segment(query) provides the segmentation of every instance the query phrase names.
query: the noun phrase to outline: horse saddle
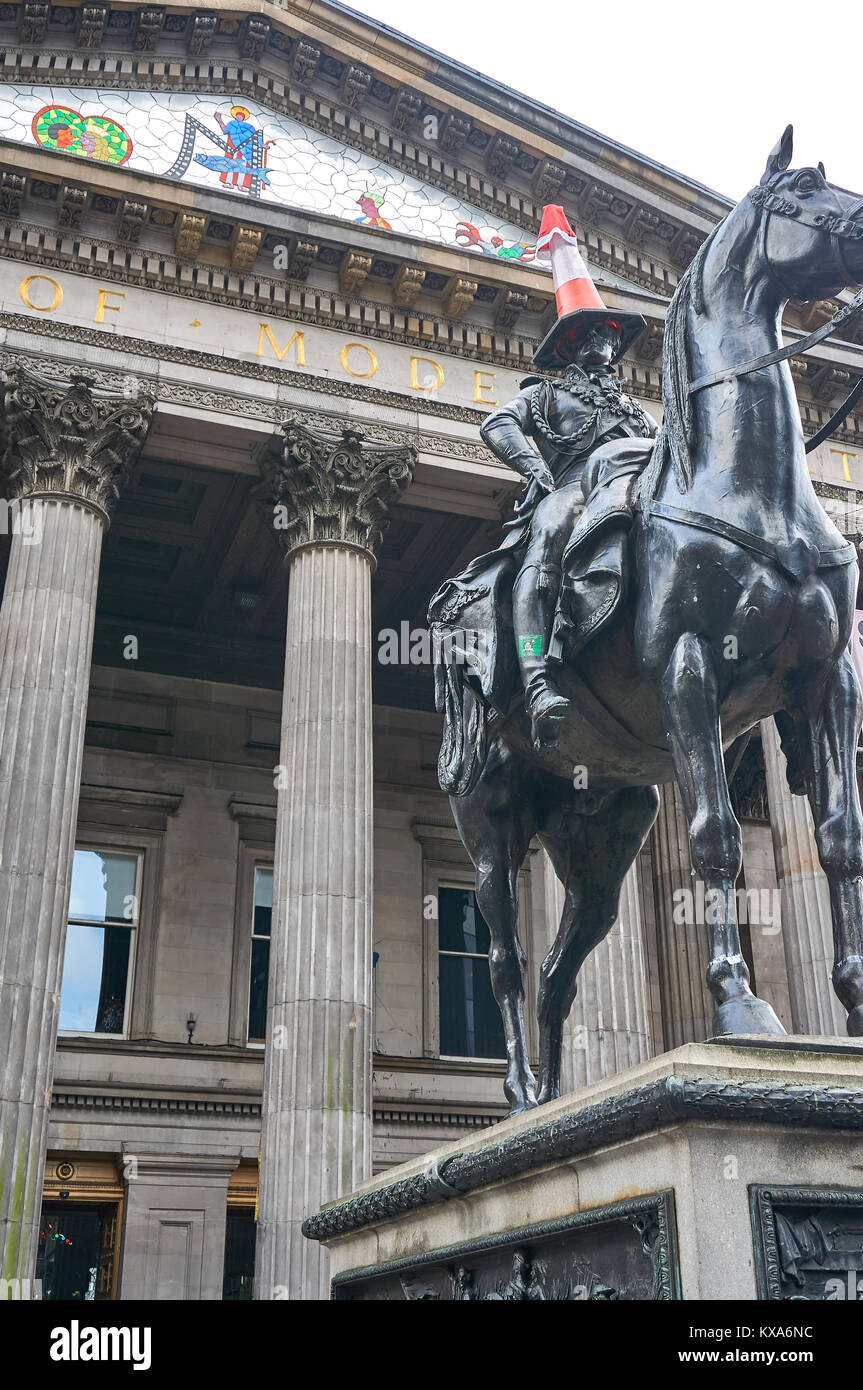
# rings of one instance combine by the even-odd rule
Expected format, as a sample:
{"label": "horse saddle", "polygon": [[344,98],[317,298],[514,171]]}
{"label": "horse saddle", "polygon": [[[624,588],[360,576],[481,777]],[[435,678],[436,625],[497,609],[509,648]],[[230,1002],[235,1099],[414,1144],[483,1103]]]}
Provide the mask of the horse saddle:
{"label": "horse saddle", "polygon": [[626,591],[628,579],[628,556],[627,539],[634,515],[634,492],[639,478],[650,458],[654,443],[653,438],[628,437],[610,440],[591,454],[581,483],[586,505],[573,530],[563,555],[561,588],[548,650],[548,660],[561,663],[571,660],[613,617]]}

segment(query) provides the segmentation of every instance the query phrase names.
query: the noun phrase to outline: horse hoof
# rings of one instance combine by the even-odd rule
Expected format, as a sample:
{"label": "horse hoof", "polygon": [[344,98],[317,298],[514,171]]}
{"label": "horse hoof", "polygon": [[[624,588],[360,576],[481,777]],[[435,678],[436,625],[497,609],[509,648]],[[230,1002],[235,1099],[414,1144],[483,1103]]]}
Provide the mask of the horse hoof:
{"label": "horse hoof", "polygon": [[863,1002],[854,1007],[849,1013],[847,1023],[847,1032],[850,1037],[863,1037]]}
{"label": "horse hoof", "polygon": [[542,1105],[561,1098],[559,1088],[551,1087],[548,1088],[542,1087],[537,1095],[537,1105]]}
{"label": "horse hoof", "polygon": [[507,1120],[515,1119],[517,1115],[524,1115],[529,1111],[535,1111],[536,1107],[536,1102],[534,1096],[534,1087],[531,1086],[527,1092],[516,1097],[512,1094],[507,1095],[507,1101],[513,1102]]}
{"label": "horse hoof", "polygon": [[852,1036],[860,1036],[860,1030],[852,1032],[851,1019],[859,1016],[860,1009],[863,1004],[863,959],[858,956],[850,956],[833,968],[832,979],[834,990],[843,1006],[849,1011],[848,1033]]}
{"label": "horse hoof", "polygon": [[511,1108],[506,1118],[510,1119],[537,1108],[538,1101],[531,1099],[526,1099],[518,1103]]}
{"label": "horse hoof", "polygon": [[751,1034],[771,1034],[784,1035],[786,1031],[777,1017],[772,1007],[766,1002],[750,994],[745,994],[727,1001],[719,1006],[714,1016],[711,1036],[718,1037]]}

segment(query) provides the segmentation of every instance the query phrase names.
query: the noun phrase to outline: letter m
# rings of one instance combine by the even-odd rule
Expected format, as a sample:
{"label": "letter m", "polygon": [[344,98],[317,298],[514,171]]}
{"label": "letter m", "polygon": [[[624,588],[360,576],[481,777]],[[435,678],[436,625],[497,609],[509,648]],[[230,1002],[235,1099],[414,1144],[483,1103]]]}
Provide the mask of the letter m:
{"label": "letter m", "polygon": [[296,341],[296,362],[298,366],[305,366],[304,333],[297,329],[284,348],[280,349],[269,324],[261,322],[256,357],[263,357],[264,342],[269,343],[278,361],[282,361]]}

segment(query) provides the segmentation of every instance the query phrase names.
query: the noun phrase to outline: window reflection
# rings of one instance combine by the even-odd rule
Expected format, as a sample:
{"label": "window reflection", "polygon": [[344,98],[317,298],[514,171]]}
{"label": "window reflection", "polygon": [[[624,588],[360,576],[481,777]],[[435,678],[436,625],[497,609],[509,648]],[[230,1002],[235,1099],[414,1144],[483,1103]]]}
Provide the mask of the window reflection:
{"label": "window reflection", "polygon": [[504,1058],[506,1054],[500,1013],[492,991],[488,961],[490,934],[472,890],[446,887],[438,890],[439,928],[439,1003],[440,1051],[442,1055]]}
{"label": "window reflection", "polygon": [[273,868],[256,866],[254,882],[248,1023],[248,1037],[250,1041],[264,1041],[266,1034],[266,1016],[273,889]]}
{"label": "window reflection", "polygon": [[123,1035],[126,1026],[128,985],[132,958],[133,934],[138,919],[137,886],[139,856],[77,848],[74,855],[69,917],[67,924],[61,992],[59,1024],[60,1030]]}

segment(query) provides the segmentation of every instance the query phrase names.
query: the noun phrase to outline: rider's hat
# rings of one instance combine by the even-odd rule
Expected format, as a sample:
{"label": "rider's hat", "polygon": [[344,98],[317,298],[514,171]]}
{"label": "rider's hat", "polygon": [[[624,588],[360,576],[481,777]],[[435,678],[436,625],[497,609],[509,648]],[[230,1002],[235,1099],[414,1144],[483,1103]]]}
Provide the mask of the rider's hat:
{"label": "rider's hat", "polygon": [[573,349],[591,329],[600,324],[611,324],[620,332],[620,345],[613,360],[618,360],[647,325],[641,314],[609,309],[602,301],[579,249],[576,235],[570,226],[562,207],[555,205],[544,206],[536,248],[537,258],[550,258],[552,268],[558,316],[557,320],[541,342],[534,355],[534,363],[544,369],[562,368],[573,360]]}

